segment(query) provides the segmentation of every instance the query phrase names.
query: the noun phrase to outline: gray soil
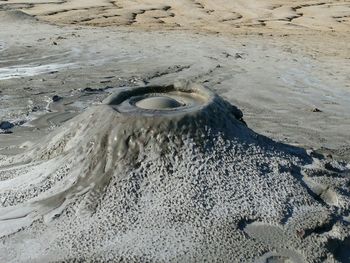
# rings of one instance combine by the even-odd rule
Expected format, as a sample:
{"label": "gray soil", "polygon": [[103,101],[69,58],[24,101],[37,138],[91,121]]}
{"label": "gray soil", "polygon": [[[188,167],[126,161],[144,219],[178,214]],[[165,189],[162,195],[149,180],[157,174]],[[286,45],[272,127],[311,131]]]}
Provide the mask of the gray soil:
{"label": "gray soil", "polygon": [[[50,25],[18,12],[0,11],[0,186],[0,262],[88,261],[165,262],[219,261],[226,262],[346,262],[350,260],[349,247],[350,149],[350,85],[350,54],[346,53],[347,40],[338,36],[332,47],[324,51],[315,36],[220,35],[196,33],[188,31],[131,31],[126,28],[94,28]],[[156,88],[134,104],[127,101],[136,89],[143,86]],[[178,87],[191,90],[190,97],[168,88],[180,80]],[[204,88],[187,87],[181,80],[198,83],[210,88],[213,94]],[[126,90],[128,95],[119,101],[113,95]]]}

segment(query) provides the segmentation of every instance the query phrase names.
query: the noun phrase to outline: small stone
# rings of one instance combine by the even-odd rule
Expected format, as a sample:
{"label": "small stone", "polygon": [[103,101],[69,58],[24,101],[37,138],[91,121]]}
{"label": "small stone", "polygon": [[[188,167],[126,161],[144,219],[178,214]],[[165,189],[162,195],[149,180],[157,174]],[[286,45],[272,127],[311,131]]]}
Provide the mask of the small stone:
{"label": "small stone", "polygon": [[84,89],[83,90],[83,91],[88,92],[94,92],[95,90],[89,87],[88,87]]}
{"label": "small stone", "polygon": [[54,95],[52,98],[53,102],[57,102],[61,100],[62,98],[63,100],[63,98],[57,95]]}
{"label": "small stone", "polygon": [[32,108],[32,112],[36,112],[40,110],[40,107],[36,106],[35,106]]}
{"label": "small stone", "polygon": [[243,54],[241,53],[236,53],[235,56],[236,59],[243,59]]}
{"label": "small stone", "polygon": [[4,121],[0,123],[0,129],[5,130],[6,130],[10,129],[14,127],[14,124],[11,123],[7,121]]}
{"label": "small stone", "polygon": [[323,112],[321,110],[317,108],[313,108],[312,111],[313,112]]}

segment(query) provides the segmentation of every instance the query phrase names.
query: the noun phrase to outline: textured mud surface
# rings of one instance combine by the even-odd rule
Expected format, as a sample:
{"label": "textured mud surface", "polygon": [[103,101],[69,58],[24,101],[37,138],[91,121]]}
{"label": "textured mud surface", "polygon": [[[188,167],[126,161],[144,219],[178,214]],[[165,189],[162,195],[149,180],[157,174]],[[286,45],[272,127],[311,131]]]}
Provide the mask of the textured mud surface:
{"label": "textured mud surface", "polygon": [[[219,259],[224,262],[349,262],[349,229],[350,91],[350,61],[348,25],[348,3],[344,1],[292,1],[233,1],[195,1],[95,1],[0,1],[0,262],[107,261],[201,262]],[[185,84],[171,88],[173,83],[183,79],[205,85],[222,97]]]}
{"label": "textured mud surface", "polygon": [[317,1],[300,0],[294,1],[272,0],[252,1],[238,0],[234,1],[222,0],[217,1],[199,0],[162,1],[158,0],[146,1],[139,0],[135,1],[126,0],[112,1],[101,0],[97,1],[75,0],[63,1],[59,0],[49,1],[25,1],[9,0],[0,2],[0,9],[7,10],[19,9],[42,20],[56,23],[101,26],[130,26],[144,28],[157,28],[202,30],[229,32],[236,30],[252,30],[256,29],[269,31],[278,30],[296,30],[300,31],[313,30],[350,32],[350,5],[348,1]]}
{"label": "textured mud surface", "polygon": [[[3,205],[0,212],[3,257],[5,261],[24,261],[29,257],[35,260],[111,260],[194,261],[209,260],[220,257],[224,262],[234,258],[238,261],[249,261],[281,257],[294,262],[307,262],[334,258],[337,254],[328,247],[330,240],[338,238],[340,246],[347,246],[343,236],[350,233],[348,224],[350,168],[347,164],[313,157],[302,149],[277,143],[250,130],[242,120],[242,113],[236,108],[202,87],[193,85],[178,85],[174,87],[150,87],[125,90],[73,118],[35,145],[24,146],[24,153],[10,157],[3,156],[0,161],[1,171],[0,197]],[[139,108],[134,101],[167,94],[178,97],[179,106],[160,108],[158,103],[148,104],[152,109]]]}

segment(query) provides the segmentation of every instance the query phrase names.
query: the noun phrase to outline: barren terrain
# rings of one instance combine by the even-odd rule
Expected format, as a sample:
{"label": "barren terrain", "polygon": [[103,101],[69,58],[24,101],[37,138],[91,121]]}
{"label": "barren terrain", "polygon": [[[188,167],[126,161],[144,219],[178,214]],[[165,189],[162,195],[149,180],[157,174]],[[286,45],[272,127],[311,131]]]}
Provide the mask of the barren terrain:
{"label": "barren terrain", "polygon": [[[233,196],[222,204],[215,197],[209,218],[217,219],[213,235],[208,232],[201,238],[213,241],[205,244],[206,248],[197,254],[203,243],[187,239],[193,225],[163,225],[164,232],[156,234],[157,224],[152,225],[153,232],[143,228],[146,217],[142,219],[135,230],[128,224],[128,235],[116,234],[118,250],[106,245],[100,252],[83,246],[84,255],[106,255],[105,251],[121,251],[125,260],[147,259],[152,261],[184,261],[209,258],[219,251],[221,257],[227,261],[235,255],[242,260],[265,262],[276,260],[347,262],[349,258],[349,201],[350,140],[350,1],[319,1],[245,0],[194,1],[190,0],[170,1],[150,0],[92,1],[88,0],[44,1],[9,0],[0,2],[0,233],[11,233],[0,238],[0,261],[61,260],[71,252],[74,258],[81,250],[72,250],[76,234],[65,228],[67,222],[83,222],[86,218],[65,210],[69,204],[75,209],[75,202],[85,196],[77,192],[59,209],[55,206],[52,211],[60,210],[61,216],[46,222],[48,208],[36,210],[38,192],[49,195],[71,184],[59,185],[55,179],[62,178],[60,168],[68,166],[84,174],[82,167],[68,162],[81,156],[73,149],[43,161],[38,156],[33,163],[26,164],[20,161],[32,155],[37,144],[44,153],[50,142],[64,145],[66,141],[57,139],[57,133],[63,136],[83,123],[87,128],[82,133],[103,141],[103,136],[97,133],[109,134],[118,123],[112,115],[100,110],[94,118],[90,114],[108,96],[123,89],[154,85],[167,86],[179,81],[199,83],[215,92],[242,111],[244,121],[250,129],[277,142],[266,147],[255,141],[257,149],[248,147],[244,134],[239,134],[237,143],[239,151],[226,160],[224,150],[227,145],[213,138],[217,146],[222,143],[225,147],[212,154],[207,164],[208,178],[216,183],[215,173],[226,178],[217,190],[212,189],[213,196],[222,197]],[[183,149],[183,155],[193,160],[193,169],[189,169],[184,162],[177,163],[177,173],[166,170],[170,162],[160,158],[158,167],[149,154],[147,161],[154,167],[148,173],[135,170],[137,174],[149,174],[149,177],[176,174],[174,184],[182,185],[182,177],[200,179],[203,157],[190,149]],[[57,242],[53,238],[55,231],[73,236],[61,254],[54,245],[46,251],[47,242]],[[22,206],[31,208],[30,217],[16,218],[9,216],[8,209],[21,210]],[[194,206],[200,203],[207,188],[203,181],[195,182],[199,184]],[[143,212],[151,218],[156,218],[148,208],[149,196],[142,196]],[[300,147],[298,151],[307,150],[308,154],[294,154],[278,143]],[[230,230],[220,251],[209,244],[221,244],[219,235]],[[201,217],[189,209],[189,217],[200,221],[196,228],[202,235]],[[119,201],[101,201],[104,207],[114,204],[120,206],[125,200],[118,194]],[[232,183],[232,189],[222,196],[220,188]],[[187,194],[180,186],[176,189],[180,201]],[[136,189],[142,193],[150,191],[137,181]],[[133,167],[124,165],[125,176],[131,176]],[[65,171],[66,180],[73,182],[76,175]],[[164,190],[164,198],[151,200],[176,200]],[[237,163],[237,171],[227,172],[232,163]],[[88,221],[91,226],[101,218],[90,217]],[[147,240],[154,237],[155,246],[146,246]],[[76,146],[88,144],[83,135]],[[88,166],[90,157],[83,154],[84,164]],[[257,205],[262,200],[275,207]],[[20,231],[21,222],[32,222]],[[245,208],[239,208],[241,197],[245,200]],[[236,246],[229,245],[233,237],[237,238]],[[220,159],[224,161],[219,170],[216,166]],[[186,189],[192,189],[191,183],[185,181]],[[113,209],[101,213],[108,217]],[[96,155],[105,152],[101,146]],[[262,159],[255,163],[254,155]],[[160,167],[165,167],[166,172],[159,172]],[[250,243],[251,249],[241,249]],[[271,167],[277,164],[277,173]],[[233,214],[226,208],[232,206]],[[263,139],[263,144],[271,141]]]}
{"label": "barren terrain", "polygon": [[0,2],[3,9],[19,9],[42,20],[56,23],[101,26],[112,26],[129,25],[142,28],[177,28],[201,31],[205,30],[223,32],[231,32],[236,29],[248,30],[252,28],[267,30],[291,30],[303,31],[311,29],[315,30],[348,32],[350,23],[350,1],[314,1],[296,0],[292,1],[272,0],[253,1],[241,0],[232,1],[224,0],[215,1],[203,0],[184,0],[176,1],[168,0],[164,1],[156,0],[143,1],[139,0],[134,1],[126,0],[117,1],[109,0],[92,1],[80,0],[63,1],[58,0],[46,1],[33,1],[9,0]]}

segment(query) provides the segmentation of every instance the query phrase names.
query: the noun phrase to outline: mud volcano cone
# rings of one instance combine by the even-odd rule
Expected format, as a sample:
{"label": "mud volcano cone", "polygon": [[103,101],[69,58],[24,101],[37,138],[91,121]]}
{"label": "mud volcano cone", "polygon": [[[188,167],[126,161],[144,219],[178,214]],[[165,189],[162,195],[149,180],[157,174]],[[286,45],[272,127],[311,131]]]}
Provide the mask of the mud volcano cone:
{"label": "mud volcano cone", "polygon": [[[313,229],[333,218],[331,206],[343,209],[331,194],[329,199],[319,200],[302,179],[302,168],[313,160],[304,150],[280,144],[255,133],[246,126],[238,109],[201,85],[179,85],[159,86],[124,89],[72,119],[21,155],[1,157],[0,197],[2,201],[0,212],[0,233],[4,242],[2,249],[8,251],[8,260],[26,261],[28,253],[33,260],[60,261],[64,260],[123,261],[187,262],[220,259],[225,262],[264,260],[283,258],[296,262],[302,262],[328,250],[323,238],[302,238],[294,233],[303,229]],[[315,248],[315,243],[319,244],[316,253],[312,252]]]}

